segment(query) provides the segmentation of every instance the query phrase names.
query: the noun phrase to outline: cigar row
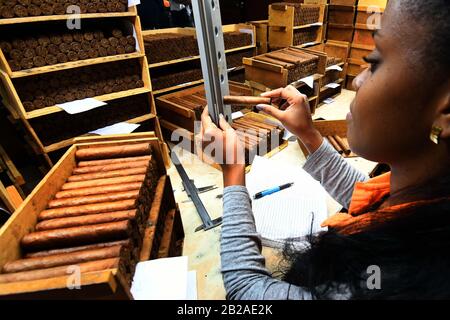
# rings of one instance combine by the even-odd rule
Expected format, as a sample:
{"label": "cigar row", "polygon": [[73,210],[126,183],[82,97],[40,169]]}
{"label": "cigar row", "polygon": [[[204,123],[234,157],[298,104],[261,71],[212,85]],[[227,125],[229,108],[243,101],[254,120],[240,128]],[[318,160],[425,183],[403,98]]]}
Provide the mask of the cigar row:
{"label": "cigar row", "polygon": [[133,35],[124,33],[121,29],[113,28],[104,28],[103,30],[97,29],[78,31],[74,32],[52,33],[41,34],[45,31],[24,37],[18,37],[10,38],[1,42],[0,46],[12,70],[17,71],[74,61],[83,60],[128,53],[132,53],[136,51],[136,41]]}
{"label": "cigar row", "polygon": [[[35,227],[35,231],[24,236],[21,240],[22,250],[25,254],[22,258],[5,264],[0,275],[0,283],[35,280],[61,276],[66,276],[72,266],[77,266],[82,273],[111,269],[118,269],[125,276],[126,280],[131,281],[136,264],[140,259],[142,243],[149,221],[155,224],[155,231],[161,232],[169,204],[163,202],[163,196],[166,186],[166,176],[160,177],[160,172],[149,143],[137,143],[124,146],[93,147],[78,150],[75,155],[78,163],[62,188],[48,204],[47,208],[38,215],[38,222]],[[138,168],[139,172],[129,172]]]}
{"label": "cigar row", "polygon": [[315,23],[319,21],[320,15],[320,6],[311,6],[305,7],[299,2],[292,1],[290,2],[282,2],[271,4],[277,6],[283,6],[287,5],[295,8],[294,13],[294,26],[298,26],[303,25]]}
{"label": "cigar row", "polygon": [[337,135],[333,135],[335,136],[327,136],[323,138],[340,154],[345,158],[350,157],[354,157],[354,155],[351,150],[348,141],[346,137],[341,137]]}
{"label": "cigar row", "polygon": [[15,83],[19,96],[26,111],[30,111],[77,100],[109,94],[115,92],[125,91],[137,88],[143,87],[144,83],[141,78],[141,66],[138,60],[126,60],[73,69],[64,70],[48,75],[37,75],[31,79],[27,78],[16,79]]}
{"label": "cigar row", "polygon": [[128,11],[128,4],[127,0],[105,0],[93,2],[70,0],[51,1],[41,0],[8,0],[1,3],[0,8],[0,18],[8,19],[9,18],[19,18],[33,16],[62,15],[68,14],[69,6],[78,6],[81,14],[90,13],[124,12]]}
{"label": "cigar row", "polygon": [[294,30],[294,37],[293,44],[294,46],[301,45],[307,43],[311,43],[316,41],[320,29],[314,28],[306,28],[304,29]]}

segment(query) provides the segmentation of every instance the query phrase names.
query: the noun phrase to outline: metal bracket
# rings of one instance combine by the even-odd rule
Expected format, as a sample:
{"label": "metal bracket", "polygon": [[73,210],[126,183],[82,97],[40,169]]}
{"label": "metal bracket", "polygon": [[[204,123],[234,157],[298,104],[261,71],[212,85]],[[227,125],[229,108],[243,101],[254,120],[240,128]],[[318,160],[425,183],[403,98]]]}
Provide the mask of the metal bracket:
{"label": "metal bracket", "polygon": [[227,68],[225,51],[222,28],[219,0],[192,0],[193,9],[198,45],[200,54],[203,77],[205,82],[205,89],[209,113],[214,123],[218,126],[219,120],[219,116],[221,113],[230,124],[232,122],[231,111],[231,106],[223,103],[223,97],[229,95],[229,89]]}

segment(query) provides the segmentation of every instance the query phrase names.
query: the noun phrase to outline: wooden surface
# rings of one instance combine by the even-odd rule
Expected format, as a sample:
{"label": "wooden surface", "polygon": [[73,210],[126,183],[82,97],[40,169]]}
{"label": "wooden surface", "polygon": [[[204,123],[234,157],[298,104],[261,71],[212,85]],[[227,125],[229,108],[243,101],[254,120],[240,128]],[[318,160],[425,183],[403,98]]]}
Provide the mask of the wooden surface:
{"label": "wooden surface", "polygon": [[[192,202],[190,202],[187,195],[183,190],[181,180],[173,165],[168,171],[174,190],[176,202],[179,203],[185,232],[183,255],[189,256],[189,270],[197,270],[198,299],[225,299],[225,294],[220,267],[220,234],[221,228],[217,227],[208,231],[193,231],[202,223]],[[199,195],[202,200],[212,219],[222,216],[222,200],[215,197],[223,192],[222,172],[202,162],[195,156],[188,152],[179,150],[177,153],[190,179],[194,179],[197,188],[211,185],[215,185],[219,188]],[[328,105],[324,105],[317,109],[315,118],[322,118],[329,120],[344,119],[349,110],[349,105],[355,94],[354,92],[343,90],[343,94],[335,98],[335,103]],[[287,165],[294,165],[300,168],[306,160],[297,142],[289,142],[289,146],[271,158],[280,166]],[[263,254],[266,258],[266,264],[270,271],[275,271],[280,258],[279,252],[270,248],[263,248]],[[361,170],[367,173],[371,172],[375,164],[360,158],[347,159],[347,161]],[[327,202],[329,214],[337,212],[342,208],[329,196]]]}

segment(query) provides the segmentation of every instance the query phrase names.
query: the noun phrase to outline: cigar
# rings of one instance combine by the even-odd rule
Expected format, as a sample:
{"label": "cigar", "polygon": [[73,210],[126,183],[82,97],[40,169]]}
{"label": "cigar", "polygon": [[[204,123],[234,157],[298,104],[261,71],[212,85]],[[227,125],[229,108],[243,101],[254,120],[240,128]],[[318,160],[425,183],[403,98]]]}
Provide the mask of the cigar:
{"label": "cigar", "polygon": [[138,156],[149,155],[151,152],[151,146],[147,143],[143,143],[139,144],[135,144],[122,146],[106,147],[98,147],[82,149],[76,152],[76,156],[77,160],[97,160],[108,158],[118,158],[130,156]]}
{"label": "cigar", "polygon": [[[35,227],[36,231],[41,231],[59,229],[90,225],[100,224],[120,221],[129,220],[136,220],[137,216],[137,210],[127,210],[125,211],[121,211],[104,213],[74,217],[64,218],[45,220],[39,223]],[[140,224],[141,220],[136,223]]]}
{"label": "cigar", "polygon": [[123,252],[122,246],[118,245],[115,246],[69,253],[65,253],[46,257],[40,257],[21,259],[7,263],[3,267],[2,273],[13,273],[41,269],[53,268],[54,267],[72,265],[93,261],[106,259],[120,257]]}
{"label": "cigar", "polygon": [[344,154],[346,155],[350,155],[351,151],[347,141],[346,141],[342,138],[336,135],[334,136],[333,136],[336,141],[342,149]]}
{"label": "cigar", "polygon": [[96,195],[78,197],[70,198],[59,199],[53,200],[48,203],[48,209],[67,207],[98,203],[110,202],[123,200],[136,199],[139,195],[139,190],[131,190],[133,191],[119,192]]}
{"label": "cigar", "polygon": [[25,254],[24,258],[43,257],[61,254],[87,250],[103,248],[119,245],[125,246],[130,248],[132,242],[128,239],[123,240],[108,242],[94,244],[82,246],[72,247],[59,249],[55,249],[30,253]]}
{"label": "cigar", "polygon": [[126,210],[134,209],[136,200],[132,199],[127,200],[115,201],[109,202],[97,203],[85,205],[74,206],[70,207],[49,209],[42,211],[38,216],[38,221],[52,219],[85,215]]}
{"label": "cigar", "polygon": [[[58,267],[50,268],[46,269],[36,270],[22,272],[9,274],[0,274],[0,283],[4,283],[25,281],[29,281],[41,279],[46,279],[61,276],[67,276],[70,269],[67,268],[70,266],[62,266]],[[111,258],[97,261],[93,261],[79,264],[80,270],[82,273],[105,270],[118,268],[120,260],[119,258]]]}
{"label": "cigar", "polygon": [[327,138],[329,142],[333,147],[339,154],[343,154],[344,151],[337,142],[334,138],[333,136],[327,136]]}
{"label": "cigar", "polygon": [[38,250],[62,248],[70,246],[77,246],[97,243],[102,242],[122,240],[129,238],[133,233],[132,223],[128,220],[115,222],[95,225],[82,226],[45,231],[34,232],[24,236],[21,241],[21,244],[24,249],[33,251]]}
{"label": "cigar", "polygon": [[[73,172],[74,175],[78,174],[82,174],[98,172],[104,172],[117,170],[122,169],[129,169],[148,165],[148,164],[152,156],[145,156],[143,161],[133,161],[115,162],[117,163],[111,162],[106,164],[94,165],[80,166],[74,169]],[[132,159],[130,158],[123,158],[126,159]]]}
{"label": "cigar", "polygon": [[92,180],[108,178],[120,177],[124,177],[134,175],[145,174],[147,170],[147,166],[142,166],[140,167],[127,169],[102,172],[82,174],[70,176],[67,181],[70,182],[74,182]]}
{"label": "cigar", "polygon": [[55,199],[73,198],[80,197],[84,197],[96,195],[114,193],[119,192],[123,192],[135,190],[139,190],[143,184],[140,182],[135,182],[133,183],[120,184],[114,185],[110,185],[98,187],[84,188],[64,191],[60,191],[55,195]]}
{"label": "cigar", "polygon": [[240,106],[254,105],[261,104],[272,104],[272,99],[270,98],[261,97],[243,96],[224,96],[223,99],[225,104],[230,104]]}
{"label": "cigar", "polygon": [[64,184],[61,188],[61,190],[82,189],[80,188],[96,187],[112,185],[119,184],[132,183],[139,182],[143,182],[146,176],[142,174],[140,175],[135,175],[126,177],[122,177],[102,179],[84,181],[76,182],[69,182]]}

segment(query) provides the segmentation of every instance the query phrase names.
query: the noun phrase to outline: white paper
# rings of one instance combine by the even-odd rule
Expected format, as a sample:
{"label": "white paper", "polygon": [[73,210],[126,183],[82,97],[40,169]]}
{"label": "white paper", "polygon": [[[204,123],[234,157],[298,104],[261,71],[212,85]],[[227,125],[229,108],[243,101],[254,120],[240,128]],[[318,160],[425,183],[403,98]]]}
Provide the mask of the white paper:
{"label": "white paper", "polygon": [[328,84],[324,87],[334,89],[340,87],[340,84],[336,83],[330,83]]}
{"label": "white paper", "polygon": [[310,24],[310,26],[321,26],[324,24],[321,22],[318,22]]}
{"label": "white paper", "polygon": [[128,0],[128,7],[135,6],[140,4],[140,0]]}
{"label": "white paper", "polygon": [[237,111],[237,112],[232,113],[232,120],[235,120],[240,118],[244,116],[244,115],[241,111]]}
{"label": "white paper", "polygon": [[135,43],[136,52],[140,52],[139,43],[137,36],[136,30],[133,24],[132,28],[133,26],[133,37],[135,38],[135,42],[136,44]]}
{"label": "white paper", "polygon": [[186,300],[196,300],[198,299],[197,292],[197,275],[195,270],[191,271],[189,271],[187,275],[187,289]]}
{"label": "white paper", "polygon": [[300,82],[302,82],[309,86],[309,87],[313,89],[314,87],[314,75],[313,75],[300,79]]}
{"label": "white paper", "polygon": [[326,71],[335,70],[339,71],[343,71],[342,67],[341,67],[338,65],[333,65],[331,66],[326,68]]}
{"label": "white paper", "polygon": [[315,42],[307,42],[309,43],[305,43],[301,46],[310,46],[318,44]]}
{"label": "white paper", "polygon": [[324,100],[323,103],[327,104],[331,104],[335,102],[336,101],[332,98],[328,98]]}
{"label": "white paper", "polygon": [[293,134],[285,128],[284,132],[283,139],[284,140],[286,141],[291,139],[292,138],[296,136]]}
{"label": "white paper", "polygon": [[94,131],[89,132],[89,133],[101,135],[126,134],[130,133],[137,129],[140,125],[141,124],[133,124],[125,122],[120,122],[122,123],[118,123],[98,129]]}
{"label": "white paper", "polygon": [[301,242],[309,235],[326,229],[319,226],[327,217],[326,192],[321,185],[303,170],[296,167],[275,165],[273,160],[260,157],[256,157],[252,165],[251,171],[246,175],[247,187],[252,198],[258,192],[287,183],[294,182],[294,186],[257,200],[252,200],[252,206],[257,230],[261,235],[264,245],[281,246],[286,239],[291,238],[296,239]]}
{"label": "white paper", "polygon": [[56,105],[58,107],[70,114],[76,114],[84,112],[103,106],[107,104],[107,103],[98,100],[93,98],[85,98],[87,99],[78,100]]}
{"label": "white paper", "polygon": [[131,292],[135,300],[184,300],[187,298],[188,286],[188,256],[181,256],[183,257],[165,258],[152,260],[138,263],[135,272],[131,288]]}

